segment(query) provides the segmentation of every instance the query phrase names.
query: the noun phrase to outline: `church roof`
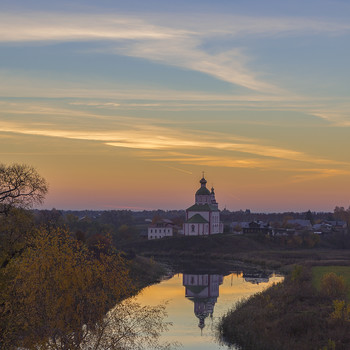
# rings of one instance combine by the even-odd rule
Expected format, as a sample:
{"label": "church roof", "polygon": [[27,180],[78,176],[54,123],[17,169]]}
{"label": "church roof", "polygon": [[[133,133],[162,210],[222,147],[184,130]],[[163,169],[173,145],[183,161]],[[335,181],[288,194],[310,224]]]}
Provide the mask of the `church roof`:
{"label": "church roof", "polygon": [[209,286],[204,285],[206,286],[198,286],[192,285],[194,286],[186,286],[186,288],[192,292],[194,294],[200,294],[204,289],[208,287]]}
{"label": "church roof", "polygon": [[209,190],[205,187],[202,187],[197,190],[196,195],[209,195],[211,194]]}
{"label": "church roof", "polygon": [[196,214],[190,218],[185,222],[187,223],[208,223],[208,221],[199,214]]}
{"label": "church roof", "polygon": [[215,211],[219,211],[215,206],[208,204],[195,204],[185,210],[188,211],[195,211],[202,212],[200,211],[206,212]]}

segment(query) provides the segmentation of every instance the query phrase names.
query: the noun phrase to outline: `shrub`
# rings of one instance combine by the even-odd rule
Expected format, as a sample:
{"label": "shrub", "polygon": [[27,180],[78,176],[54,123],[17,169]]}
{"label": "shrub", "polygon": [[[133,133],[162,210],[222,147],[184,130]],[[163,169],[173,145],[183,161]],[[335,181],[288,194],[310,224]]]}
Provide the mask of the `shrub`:
{"label": "shrub", "polygon": [[321,292],[326,296],[333,299],[340,298],[344,298],[346,294],[346,287],[345,283],[344,278],[343,276],[339,276],[332,272],[331,272],[324,275],[321,281]]}

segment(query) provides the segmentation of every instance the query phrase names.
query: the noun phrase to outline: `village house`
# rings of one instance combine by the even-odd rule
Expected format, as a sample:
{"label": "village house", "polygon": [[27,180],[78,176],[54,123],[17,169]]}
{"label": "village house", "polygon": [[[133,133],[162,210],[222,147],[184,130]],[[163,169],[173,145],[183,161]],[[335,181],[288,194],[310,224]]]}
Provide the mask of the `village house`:
{"label": "village house", "polygon": [[272,232],[271,228],[268,223],[267,223],[260,221],[253,221],[248,224],[248,227],[244,227],[243,229],[243,233],[245,234],[249,233],[254,234],[268,234]]}
{"label": "village house", "polygon": [[312,229],[312,225],[310,221],[311,220],[299,219],[290,219],[286,222],[294,228],[300,230],[304,229],[306,230],[310,230]]}
{"label": "village house", "polygon": [[148,228],[148,239],[150,240],[154,239],[158,239],[166,237],[172,237],[174,232],[174,225],[171,220],[163,219],[153,223],[151,223]]}

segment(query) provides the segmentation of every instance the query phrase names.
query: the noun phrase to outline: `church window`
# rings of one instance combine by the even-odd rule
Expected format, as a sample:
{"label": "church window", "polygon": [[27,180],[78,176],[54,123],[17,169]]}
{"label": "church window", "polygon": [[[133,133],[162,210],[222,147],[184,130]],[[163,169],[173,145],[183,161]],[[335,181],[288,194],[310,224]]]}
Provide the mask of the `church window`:
{"label": "church window", "polygon": [[195,225],[191,225],[191,232],[195,232]]}

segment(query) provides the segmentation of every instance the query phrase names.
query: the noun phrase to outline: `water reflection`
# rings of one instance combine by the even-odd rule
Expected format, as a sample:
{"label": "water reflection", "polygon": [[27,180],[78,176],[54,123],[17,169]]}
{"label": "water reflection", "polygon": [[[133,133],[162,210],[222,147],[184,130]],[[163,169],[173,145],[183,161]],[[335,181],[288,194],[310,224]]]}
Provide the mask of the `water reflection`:
{"label": "water reflection", "polygon": [[205,269],[202,266],[199,270],[186,268],[182,273],[176,274],[159,284],[146,288],[138,298],[138,302],[144,305],[154,305],[165,300],[170,301],[167,307],[168,321],[173,323],[170,331],[162,335],[164,341],[173,342],[177,341],[182,343],[182,349],[191,350],[219,350],[229,349],[224,345],[218,344],[215,335],[215,327],[220,317],[233,307],[236,302],[244,298],[261,291],[274,283],[282,281],[283,277],[277,275],[250,269],[244,271],[240,269],[234,270],[211,268]]}
{"label": "water reflection", "polygon": [[198,327],[202,330],[205,326],[205,320],[208,316],[213,317],[214,307],[218,297],[219,297],[219,287],[223,282],[223,275],[211,275],[187,274],[183,274],[183,284],[185,287],[185,297],[192,301],[194,304],[194,312],[199,321]]}
{"label": "water reflection", "polygon": [[269,275],[263,272],[256,272],[254,273],[243,273],[243,277],[245,281],[253,284],[268,283],[269,281]]}

